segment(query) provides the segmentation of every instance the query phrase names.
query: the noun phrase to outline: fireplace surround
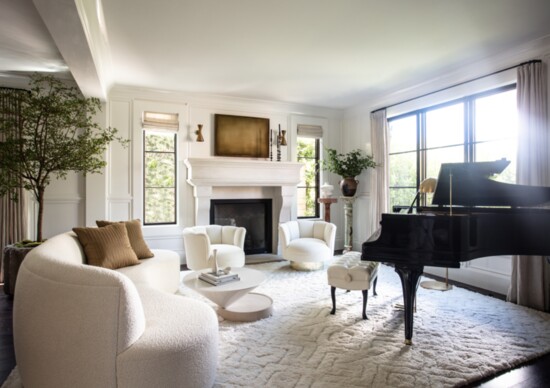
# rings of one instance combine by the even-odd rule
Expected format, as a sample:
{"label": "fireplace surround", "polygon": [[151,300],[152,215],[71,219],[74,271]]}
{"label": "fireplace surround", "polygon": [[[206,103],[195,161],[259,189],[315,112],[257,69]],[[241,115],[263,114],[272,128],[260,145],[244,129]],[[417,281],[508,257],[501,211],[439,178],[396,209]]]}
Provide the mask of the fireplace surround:
{"label": "fireplace surround", "polygon": [[[193,193],[195,200],[195,225],[210,225],[210,215],[211,201],[218,199],[272,199],[272,230],[276,231],[279,223],[297,219],[296,200],[297,186],[300,181],[300,170],[304,164],[293,162],[276,162],[238,158],[233,158],[211,157],[213,158],[191,158],[184,160],[188,170],[187,181],[193,188]],[[271,252],[277,252],[277,234],[273,233]]]}

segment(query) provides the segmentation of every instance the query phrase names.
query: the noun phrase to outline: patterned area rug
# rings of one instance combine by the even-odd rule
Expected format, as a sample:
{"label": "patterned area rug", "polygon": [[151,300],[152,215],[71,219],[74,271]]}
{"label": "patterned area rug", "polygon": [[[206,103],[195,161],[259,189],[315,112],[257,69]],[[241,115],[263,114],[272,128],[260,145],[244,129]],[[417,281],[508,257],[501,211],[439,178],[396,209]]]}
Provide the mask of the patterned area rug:
{"label": "patterned area rug", "polygon": [[[376,297],[369,293],[367,310],[368,320],[361,320],[361,292],[337,290],[337,315],[329,315],[331,307],[330,290],[326,280],[326,270],[299,272],[291,269],[286,262],[253,265],[249,267],[265,272],[269,279],[254,291],[270,295],[274,302],[273,317],[250,323],[220,322],[220,363],[216,383],[217,387],[239,386],[244,387],[447,387],[460,386],[512,367],[550,351],[550,315],[456,287],[446,292],[418,289],[413,346],[404,345],[403,312],[395,309],[394,304],[403,302],[399,277],[391,267],[381,266]],[[199,297],[189,290],[181,289],[182,293]]]}
{"label": "patterned area rug", "polygon": [[[326,270],[300,272],[290,269],[287,262],[274,262],[249,266],[265,273],[269,277],[256,291],[270,296],[274,301],[274,312],[271,317],[251,323],[220,322],[220,360],[215,387],[454,387],[463,385],[512,367],[546,353],[550,352],[550,315],[458,288],[445,292],[418,289],[414,328],[413,346],[404,345],[403,313],[395,308],[394,304],[402,302],[401,287],[398,276],[391,267],[381,266],[376,297],[370,291],[367,310],[368,320],[361,320],[361,292],[337,290],[337,315],[329,315],[331,307],[330,290],[326,280]],[[21,387],[16,368],[2,387],[12,388]],[[180,293],[196,298],[203,298],[182,286]]]}

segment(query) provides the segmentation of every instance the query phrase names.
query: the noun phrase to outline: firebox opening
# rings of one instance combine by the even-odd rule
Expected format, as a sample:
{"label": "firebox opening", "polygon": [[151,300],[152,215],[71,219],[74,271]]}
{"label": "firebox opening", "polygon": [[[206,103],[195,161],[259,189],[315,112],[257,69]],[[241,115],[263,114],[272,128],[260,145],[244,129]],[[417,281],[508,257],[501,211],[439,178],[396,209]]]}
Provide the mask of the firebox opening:
{"label": "firebox opening", "polygon": [[272,253],[272,199],[218,199],[216,200],[211,200],[210,213],[210,224],[242,226],[247,230],[246,235],[244,248],[245,254]]}

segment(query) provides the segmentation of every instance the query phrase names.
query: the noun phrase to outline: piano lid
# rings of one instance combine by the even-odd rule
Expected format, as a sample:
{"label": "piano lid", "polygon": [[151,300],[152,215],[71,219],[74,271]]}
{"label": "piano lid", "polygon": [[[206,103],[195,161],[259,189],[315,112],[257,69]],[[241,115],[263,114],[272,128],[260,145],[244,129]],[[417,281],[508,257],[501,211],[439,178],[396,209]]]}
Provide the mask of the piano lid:
{"label": "piano lid", "polygon": [[450,206],[452,196],[452,205],[469,206],[499,206],[530,207],[540,205],[550,201],[550,187],[531,186],[510,184],[496,181],[490,178],[496,174],[501,173],[511,162],[501,158],[497,161],[468,163],[445,163],[441,165],[437,183],[431,205]]}

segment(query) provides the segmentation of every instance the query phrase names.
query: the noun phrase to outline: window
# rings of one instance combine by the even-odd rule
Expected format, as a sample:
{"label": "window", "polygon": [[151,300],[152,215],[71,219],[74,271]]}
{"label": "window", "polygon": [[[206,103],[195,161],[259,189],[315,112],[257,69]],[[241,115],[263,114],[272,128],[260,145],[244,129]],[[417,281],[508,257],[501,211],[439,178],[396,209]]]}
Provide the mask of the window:
{"label": "window", "polygon": [[143,186],[144,210],[143,219],[144,225],[176,224],[177,204],[177,135],[174,130],[178,129],[178,119],[177,114],[168,114],[144,112],[143,129],[143,143],[144,173]]}
{"label": "window", "polygon": [[298,125],[297,138],[297,161],[302,163],[306,166],[301,171],[301,180],[297,188],[298,218],[320,218],[320,210],[318,201],[320,185],[320,179],[318,166],[320,155],[321,140],[323,132],[322,127],[309,125]]}
{"label": "window", "polygon": [[[515,84],[505,87],[467,97],[447,103],[422,109],[389,119],[389,160],[390,182],[390,208],[396,210],[406,208],[412,203],[421,181],[429,177],[437,178],[442,163],[488,161],[505,158],[512,163],[496,178],[500,181],[515,183],[517,132],[517,113]],[[431,195],[427,195],[424,204],[431,202]]]}

